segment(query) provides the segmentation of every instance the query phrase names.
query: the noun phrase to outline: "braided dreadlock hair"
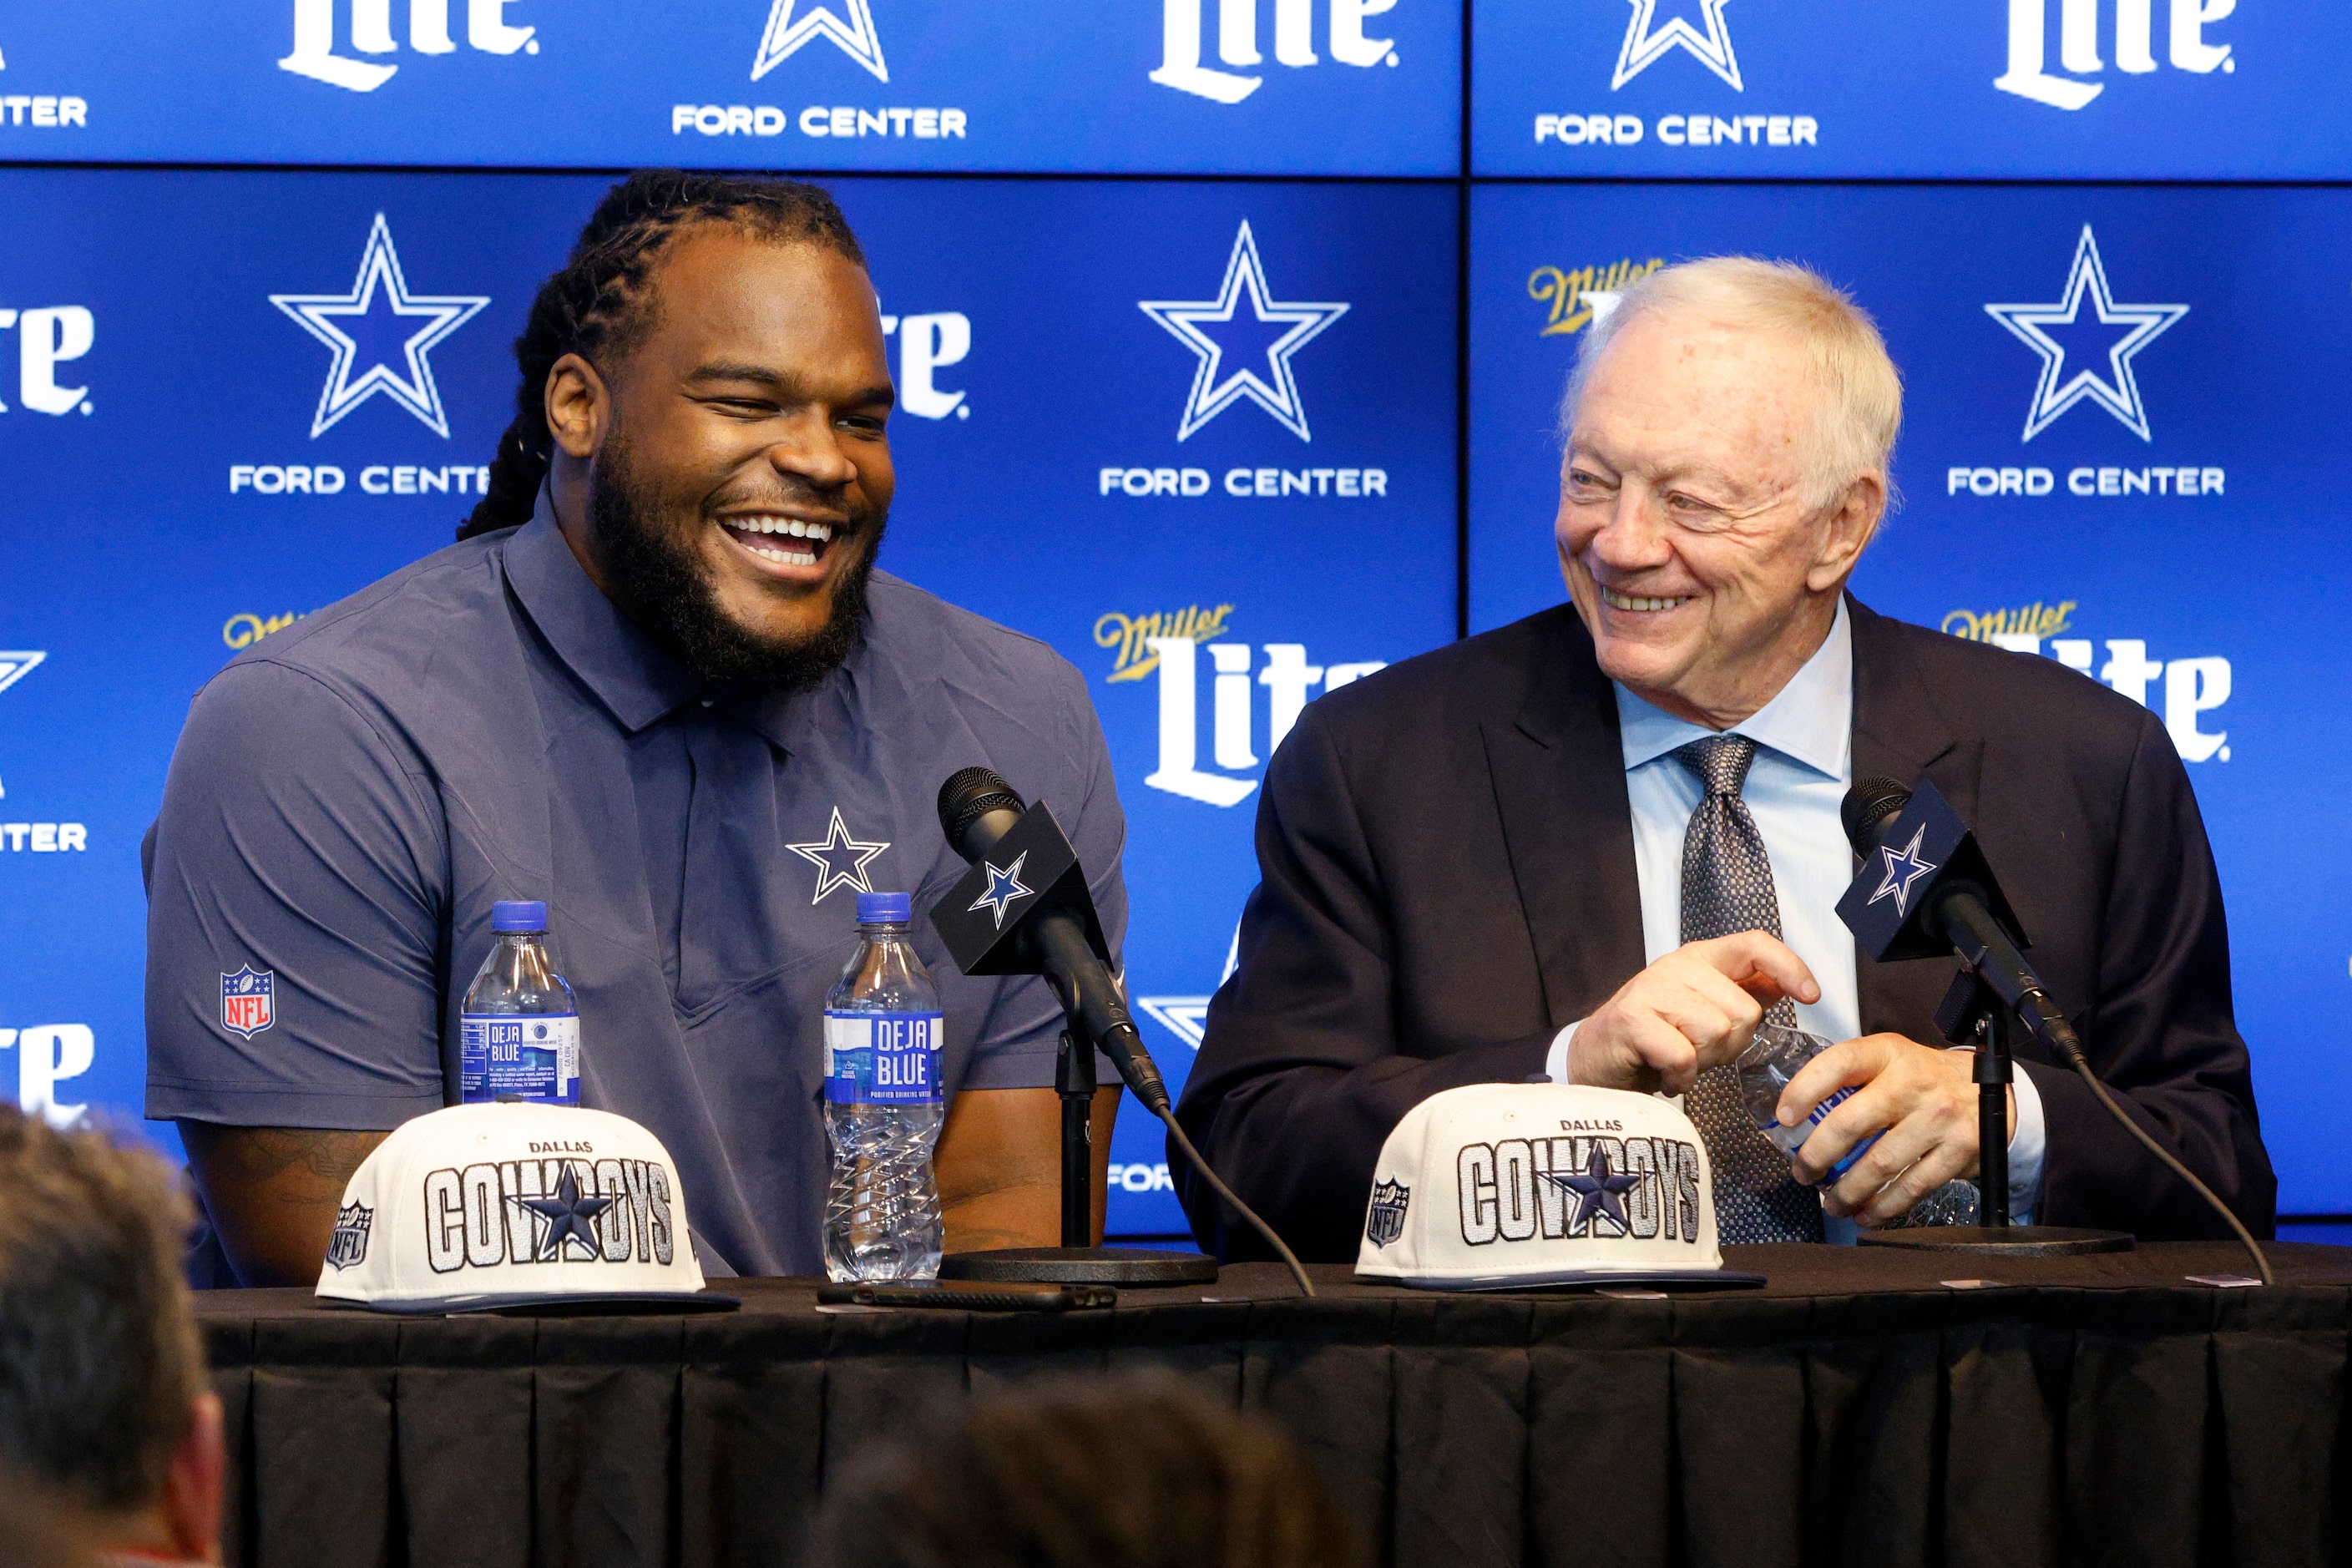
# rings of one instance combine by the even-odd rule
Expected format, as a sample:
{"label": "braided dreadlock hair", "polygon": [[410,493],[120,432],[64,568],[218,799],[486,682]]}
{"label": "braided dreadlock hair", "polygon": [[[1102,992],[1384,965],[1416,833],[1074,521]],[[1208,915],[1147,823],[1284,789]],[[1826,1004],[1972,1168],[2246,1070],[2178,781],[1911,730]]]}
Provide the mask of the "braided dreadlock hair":
{"label": "braided dreadlock hair", "polygon": [[631,348],[649,321],[645,286],[657,260],[678,234],[697,224],[716,221],[777,243],[807,243],[829,248],[862,268],[866,260],[849,225],[830,195],[814,185],[791,181],[676,171],[639,171],[608,191],[583,228],[564,267],[541,284],[514,352],[521,373],[515,419],[499,441],[486,493],[457,531],[460,540],[530,521],[551,457],[543,399],[545,382],[555,362],[575,353],[604,371]]}

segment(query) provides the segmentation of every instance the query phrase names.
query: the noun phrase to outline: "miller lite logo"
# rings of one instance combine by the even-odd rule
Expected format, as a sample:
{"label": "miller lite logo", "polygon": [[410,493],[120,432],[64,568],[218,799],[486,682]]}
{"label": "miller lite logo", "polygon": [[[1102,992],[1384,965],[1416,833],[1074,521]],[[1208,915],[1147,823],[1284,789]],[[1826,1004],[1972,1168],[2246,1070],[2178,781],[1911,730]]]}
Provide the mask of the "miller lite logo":
{"label": "miller lite logo", "polygon": [[[377,64],[337,53],[337,0],[294,0],[292,51],[277,62],[278,68],[351,92],[372,92],[397,74],[398,64]],[[473,50],[495,56],[539,53],[535,26],[509,24],[505,14],[517,0],[468,0],[465,9],[465,43]],[[381,57],[399,53],[402,42],[394,36],[392,0],[352,0],[347,11],[346,41],[354,53]],[[410,0],[405,40],[410,50],[422,56],[446,56],[457,51],[448,0]]]}
{"label": "miller lite logo", "polygon": [[[1143,779],[1146,785],[1222,809],[1237,805],[1257,788],[1257,779],[1231,774],[1261,767],[1260,743],[1269,758],[1287,735],[1318,687],[1328,693],[1387,667],[1381,660],[1309,664],[1307,645],[1297,643],[1261,644],[1264,660],[1252,669],[1258,650],[1245,643],[1218,641],[1201,647],[1191,636],[1140,636],[1132,639],[1158,671],[1158,765]],[[1200,766],[1199,653],[1209,655],[1211,755],[1219,773]],[[1261,718],[1253,692],[1261,688],[1267,693]],[[1106,647],[1121,639],[1104,640],[1098,620],[1097,638]]]}
{"label": "miller lite logo", "polygon": [[[1162,60],[1148,76],[1152,82],[1223,105],[1234,105],[1251,96],[1262,83],[1263,76],[1206,67],[1202,63],[1206,28],[1202,0],[1162,0]],[[1400,64],[1393,38],[1367,37],[1365,20],[1393,9],[1399,0],[1328,0],[1326,44],[1331,60],[1360,68]],[[1317,66],[1314,0],[1272,0],[1271,46],[1276,63],[1292,68]],[[1221,0],[1217,7],[1217,58],[1223,65],[1245,68],[1263,66],[1257,0]]]}
{"label": "miller lite logo", "polygon": [[[2050,0],[2009,0],[2006,70],[1991,84],[1999,90],[2063,110],[2080,110],[2103,92],[2105,83],[2077,79],[2104,74],[2108,61],[2100,50],[2099,0],[2060,0],[2058,38],[2061,76],[2049,72]],[[2169,0],[2164,40],[2167,61],[2176,69],[2200,75],[2236,71],[2231,46],[2206,41],[2204,28],[2232,15],[2235,0]],[[2157,72],[2152,0],[2116,0],[2108,44],[2116,69],[2134,76]]]}
{"label": "miller lite logo", "polygon": [[353,1203],[340,1207],[324,1262],[339,1271],[361,1264],[366,1258],[374,1210],[363,1205]]}
{"label": "miller lite logo", "polygon": [[1410,1186],[1400,1182],[1380,1182],[1373,1187],[1367,1225],[1367,1238],[1377,1247],[1384,1247],[1399,1239],[1403,1234],[1404,1222],[1411,1197]]}
{"label": "miller lite logo", "polygon": [[247,963],[236,973],[221,974],[221,1021],[225,1028],[247,1039],[274,1025],[274,971],[256,971]]}

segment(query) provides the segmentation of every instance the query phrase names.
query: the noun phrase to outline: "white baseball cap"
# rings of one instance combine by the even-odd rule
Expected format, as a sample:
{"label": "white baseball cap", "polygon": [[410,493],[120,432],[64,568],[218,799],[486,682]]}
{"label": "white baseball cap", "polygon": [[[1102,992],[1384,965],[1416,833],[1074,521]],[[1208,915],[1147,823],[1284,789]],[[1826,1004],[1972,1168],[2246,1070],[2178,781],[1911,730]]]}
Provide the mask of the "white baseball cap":
{"label": "white baseball cap", "polygon": [[1377,1165],[1357,1268],[1358,1279],[1436,1289],[1477,1290],[1546,1286],[1682,1283],[1720,1287],[1761,1284],[1762,1277],[1723,1270],[1707,1156],[1702,1138],[1675,1103],[1654,1096],[1579,1086],[1526,1083],[1466,1086],[1438,1093],[1413,1108],[1387,1139]]}
{"label": "white baseball cap", "polygon": [[317,1290],[318,1297],[393,1312],[447,1312],[506,1308],[723,1310],[739,1304],[731,1298],[704,1294],[705,1279],[695,1257],[676,1166],[658,1140],[634,1121],[605,1111],[526,1103],[493,1103],[447,1108],[410,1121],[391,1133],[364,1161],[346,1187]]}

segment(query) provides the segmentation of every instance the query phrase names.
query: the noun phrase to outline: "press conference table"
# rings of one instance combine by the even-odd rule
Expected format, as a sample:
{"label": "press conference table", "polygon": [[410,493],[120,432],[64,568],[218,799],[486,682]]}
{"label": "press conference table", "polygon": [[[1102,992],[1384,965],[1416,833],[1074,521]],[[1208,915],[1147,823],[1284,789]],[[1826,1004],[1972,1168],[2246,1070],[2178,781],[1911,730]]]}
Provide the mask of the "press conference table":
{"label": "press conference table", "polygon": [[[231,1434],[227,1561],[272,1565],[786,1563],[824,1482],[852,1464],[868,1439],[1033,1378],[1157,1369],[1282,1423],[1303,1442],[1388,1563],[2278,1563],[2330,1561],[2344,1552],[2344,1423],[2352,1248],[2275,1244],[2276,1289],[2211,1289],[2184,1278],[2246,1268],[2234,1245],[2166,1243],[2126,1254],[1985,1264],[1946,1255],[1821,1247],[1726,1247],[1727,1265],[1769,1275],[1766,1289],[1648,1300],[1559,1294],[1464,1297],[1355,1286],[1344,1267],[1314,1269],[1321,1297],[1303,1301],[1274,1266],[1231,1267],[1217,1286],[1124,1292],[1116,1310],[1063,1315],[818,1311],[814,1280],[731,1280],[741,1311],[708,1316],[395,1319],[315,1306],[304,1291],[217,1291],[199,1299],[206,1345]],[[1951,1289],[1941,1279],[1995,1275],[1998,1288]]]}

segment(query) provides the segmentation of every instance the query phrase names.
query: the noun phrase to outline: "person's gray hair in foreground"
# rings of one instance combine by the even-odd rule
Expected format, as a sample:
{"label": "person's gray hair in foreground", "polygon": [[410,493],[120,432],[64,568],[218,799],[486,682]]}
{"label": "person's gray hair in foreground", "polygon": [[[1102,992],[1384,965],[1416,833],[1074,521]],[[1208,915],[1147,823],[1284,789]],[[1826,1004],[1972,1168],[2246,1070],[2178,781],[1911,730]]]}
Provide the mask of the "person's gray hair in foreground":
{"label": "person's gray hair in foreground", "polygon": [[60,1131],[11,1107],[0,1106],[0,1458],[20,1512],[37,1508],[95,1550],[152,1561],[217,1562],[224,1454],[221,1404],[209,1386],[181,1260],[194,1215],[170,1167],[152,1152],[96,1131]]}
{"label": "person's gray hair in foreground", "polygon": [[869,1453],[827,1498],[817,1522],[814,1563],[826,1568],[1355,1568],[1364,1561],[1356,1531],[1291,1438],[1267,1423],[1213,1405],[1171,1378],[1041,1384],[977,1405],[963,1421],[926,1439]]}

